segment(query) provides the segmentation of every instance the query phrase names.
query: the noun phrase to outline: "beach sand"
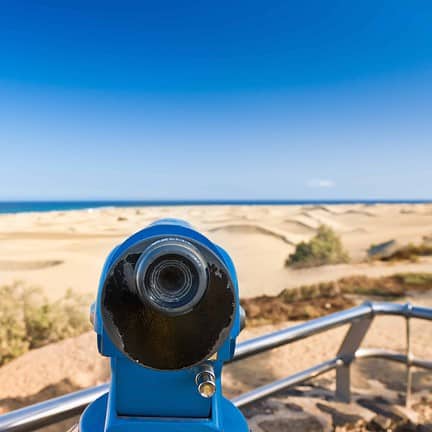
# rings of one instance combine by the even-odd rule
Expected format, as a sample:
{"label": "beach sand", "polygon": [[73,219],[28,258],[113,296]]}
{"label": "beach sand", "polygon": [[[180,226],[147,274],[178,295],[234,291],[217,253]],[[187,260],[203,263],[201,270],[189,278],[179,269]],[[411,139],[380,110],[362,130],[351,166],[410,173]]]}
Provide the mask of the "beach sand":
{"label": "beach sand", "polygon": [[[7,215],[0,215],[0,284],[21,280],[27,284],[40,286],[51,300],[60,297],[69,288],[78,293],[95,295],[102,266],[109,251],[126,237],[160,217],[173,217],[185,219],[227,250],[233,258],[238,272],[241,298],[266,294],[273,295],[286,288],[357,274],[373,276],[389,275],[399,272],[432,272],[432,259],[422,258],[418,262],[380,263],[366,263],[366,252],[371,244],[394,240],[401,244],[418,243],[432,236],[432,204],[388,204],[384,205],[281,206],[213,206],[98,209],[94,210]],[[32,351],[0,368],[0,410],[6,410],[58,394],[105,381],[109,375],[106,361],[97,354],[94,334],[90,332],[78,337]],[[227,394],[231,396],[248,389],[312,365],[329,357],[329,353],[335,353],[344,333],[343,328],[327,333],[324,337],[318,336],[228,367],[224,376]],[[286,269],[284,262],[299,241],[311,238],[320,224],[328,224],[339,234],[352,259],[352,263],[299,270]],[[404,321],[393,317],[377,318],[365,345],[404,350]],[[428,359],[432,358],[431,344],[432,328],[431,323],[413,322],[413,346],[415,354]],[[369,369],[364,367],[359,383],[385,375],[390,383],[404,374],[396,367],[376,369],[376,365]],[[284,324],[247,329],[241,335],[242,340],[292,324]],[[419,304],[432,306],[431,294],[427,293],[410,300]],[[418,386],[432,386],[430,375],[418,375]]]}
{"label": "beach sand", "polygon": [[[265,294],[276,294],[285,288],[357,274],[375,276],[391,274],[397,271],[432,271],[432,260],[424,259],[417,263],[373,264],[364,263],[366,252],[370,245],[394,239],[400,243],[419,242],[425,237],[432,236],[432,204],[388,204],[381,205],[285,206],[207,206],[98,209],[62,212],[10,214],[0,216],[0,283],[8,283],[18,280],[41,287],[51,299],[59,298],[69,287],[75,292],[96,294],[99,276],[104,261],[109,251],[125,238],[155,220],[164,217],[174,217],[186,220],[228,251],[234,260],[238,273],[241,297],[245,298]],[[352,263],[346,265],[330,266],[304,270],[291,270],[284,267],[284,262],[299,241],[311,238],[320,224],[328,224],[339,234],[352,259]]]}

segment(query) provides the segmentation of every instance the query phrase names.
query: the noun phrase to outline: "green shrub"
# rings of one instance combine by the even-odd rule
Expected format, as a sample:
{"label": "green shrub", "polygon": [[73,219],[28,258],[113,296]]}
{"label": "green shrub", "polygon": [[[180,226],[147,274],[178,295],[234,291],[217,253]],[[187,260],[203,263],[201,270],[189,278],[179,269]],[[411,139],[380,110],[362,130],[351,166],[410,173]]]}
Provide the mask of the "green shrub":
{"label": "green shrub", "polygon": [[302,242],[297,245],[294,253],[290,255],[286,262],[286,265],[299,268],[303,268],[331,264],[345,263],[349,261],[349,256],[343,247],[339,237],[329,226],[321,225],[318,229],[317,234],[308,242]]}
{"label": "green shrub", "polygon": [[65,296],[54,302],[49,302],[40,289],[26,286],[20,282],[0,287],[0,365],[5,363],[33,348],[37,348],[47,344],[80,334],[89,329],[88,316],[88,307],[90,299],[86,296],[79,296],[68,291]]}

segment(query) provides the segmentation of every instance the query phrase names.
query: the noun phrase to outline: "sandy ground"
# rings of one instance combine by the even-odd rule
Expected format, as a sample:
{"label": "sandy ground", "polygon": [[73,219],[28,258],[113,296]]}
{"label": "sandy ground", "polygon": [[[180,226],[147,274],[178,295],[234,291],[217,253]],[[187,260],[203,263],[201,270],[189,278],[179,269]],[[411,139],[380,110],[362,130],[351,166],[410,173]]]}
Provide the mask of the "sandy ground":
{"label": "sandy ground", "polygon": [[[367,249],[372,244],[394,239],[401,243],[420,242],[424,236],[432,236],[432,205],[420,205],[351,205],[329,206],[254,206],[166,207],[111,209],[7,215],[0,215],[0,283],[22,280],[30,284],[41,286],[51,298],[57,298],[69,288],[81,293],[96,293],[99,275],[105,258],[111,249],[123,239],[156,219],[163,217],[177,217],[187,220],[222,246],[231,254],[237,267],[241,297],[250,297],[262,294],[276,294],[284,288],[356,274],[376,276],[403,271],[432,271],[432,259],[413,264],[363,264]],[[330,225],[341,237],[352,258],[352,264],[304,270],[289,270],[284,267],[284,261],[293,250],[295,244],[314,235],[318,226],[324,223]]]}
{"label": "sandy ground", "polygon": [[[21,280],[29,284],[41,286],[50,298],[55,299],[71,287],[75,292],[95,294],[101,268],[108,252],[125,237],[161,217],[178,217],[187,220],[222,246],[232,255],[237,267],[242,298],[265,294],[276,294],[285,288],[356,274],[376,276],[405,271],[432,271],[432,260],[422,259],[418,263],[378,264],[364,263],[366,251],[371,244],[394,239],[401,243],[420,242],[423,238],[432,236],[432,205],[342,205],[338,206],[238,206],[102,209],[98,210],[7,215],[0,215],[0,284]],[[58,394],[105,381],[110,376],[106,362],[97,354],[95,336],[90,332],[79,337],[31,351],[0,369],[0,410],[7,410]],[[226,394],[232,396],[256,386],[305,368],[325,359],[336,352],[345,330],[341,328],[291,345],[226,368],[224,379]],[[352,258],[352,264],[322,267],[304,270],[289,270],[284,267],[284,261],[293,250],[296,243],[311,238],[321,223],[330,224],[341,237]],[[377,318],[364,345],[404,350],[404,321],[398,318]],[[367,386],[369,381],[379,376],[390,385],[403,387],[404,367],[375,364],[372,368],[360,365],[356,367],[358,384]],[[432,359],[432,323],[413,322],[413,351],[417,356]],[[241,335],[242,340],[294,323],[286,323],[281,325],[247,329]],[[431,376],[422,372],[415,372],[414,386],[419,389],[432,387]],[[415,303],[432,306],[432,294],[415,297]]]}

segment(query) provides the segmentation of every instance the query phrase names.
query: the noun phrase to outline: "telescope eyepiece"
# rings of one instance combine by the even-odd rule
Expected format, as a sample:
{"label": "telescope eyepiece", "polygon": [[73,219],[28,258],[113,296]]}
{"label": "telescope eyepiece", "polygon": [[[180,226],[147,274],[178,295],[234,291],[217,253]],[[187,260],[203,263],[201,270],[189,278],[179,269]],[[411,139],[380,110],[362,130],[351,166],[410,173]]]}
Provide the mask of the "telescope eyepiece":
{"label": "telescope eyepiece", "polygon": [[168,315],[179,315],[189,312],[201,299],[207,287],[207,278],[206,265],[199,251],[190,243],[183,239],[177,238],[167,238],[152,243],[144,251],[137,263],[136,270],[136,283],[138,293],[142,301],[154,308]]}
{"label": "telescope eyepiece", "polygon": [[171,225],[165,225],[166,234],[142,236],[136,243],[124,245],[104,275],[100,307],[104,328],[114,345],[127,356],[142,366],[159,370],[178,370],[194,366],[211,357],[225,342],[234,323],[236,308],[236,293],[232,274],[216,249],[197,238],[193,231],[188,231],[189,236],[177,234]]}

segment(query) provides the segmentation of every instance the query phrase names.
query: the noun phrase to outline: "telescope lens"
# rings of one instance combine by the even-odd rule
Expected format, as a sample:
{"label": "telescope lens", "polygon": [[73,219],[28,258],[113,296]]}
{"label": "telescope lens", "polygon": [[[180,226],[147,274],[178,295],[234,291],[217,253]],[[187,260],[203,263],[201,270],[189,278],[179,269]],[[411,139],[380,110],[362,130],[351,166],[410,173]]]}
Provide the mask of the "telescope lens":
{"label": "telescope lens", "polygon": [[176,315],[188,312],[199,302],[207,287],[207,276],[203,259],[197,250],[188,242],[178,239],[171,239],[165,242],[154,243],[142,255],[137,264],[137,284],[138,292],[143,300],[155,308],[169,315]]}
{"label": "telescope lens", "polygon": [[147,294],[150,299],[162,308],[170,308],[168,309],[178,308],[188,304],[196,295],[199,283],[198,276],[196,269],[188,259],[179,255],[162,256],[152,263],[147,270],[145,284],[147,288]]}
{"label": "telescope lens", "polygon": [[172,262],[163,262],[160,266],[157,282],[161,289],[166,292],[172,292],[174,293],[182,290],[189,281],[191,275],[188,268],[183,268],[179,265],[177,266]]}

